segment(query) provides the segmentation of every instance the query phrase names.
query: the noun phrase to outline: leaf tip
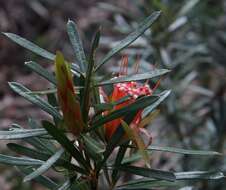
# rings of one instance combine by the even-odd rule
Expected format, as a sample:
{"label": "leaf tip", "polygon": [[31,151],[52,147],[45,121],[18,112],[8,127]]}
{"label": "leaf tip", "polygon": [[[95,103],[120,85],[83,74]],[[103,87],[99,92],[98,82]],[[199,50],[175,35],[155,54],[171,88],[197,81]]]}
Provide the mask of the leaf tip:
{"label": "leaf tip", "polygon": [[8,37],[8,35],[11,33],[5,32],[1,32],[2,34]]}
{"label": "leaf tip", "polygon": [[67,24],[70,24],[75,22],[73,20],[69,18],[67,22]]}
{"label": "leaf tip", "polygon": [[24,64],[26,65],[28,65],[33,62],[31,61],[25,61]]}
{"label": "leaf tip", "polygon": [[29,181],[30,180],[26,175],[23,179],[23,181],[24,183]]}

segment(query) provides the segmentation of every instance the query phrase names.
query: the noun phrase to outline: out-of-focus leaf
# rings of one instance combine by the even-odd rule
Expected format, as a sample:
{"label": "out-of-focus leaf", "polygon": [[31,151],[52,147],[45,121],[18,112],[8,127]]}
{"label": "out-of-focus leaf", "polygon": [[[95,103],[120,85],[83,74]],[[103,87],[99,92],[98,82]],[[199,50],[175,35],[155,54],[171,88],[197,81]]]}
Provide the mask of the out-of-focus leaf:
{"label": "out-of-focus leaf", "polygon": [[25,48],[41,56],[50,60],[54,60],[55,56],[55,55],[42,48],[41,48],[35,44],[15,34],[11,33],[3,33],[3,34],[16,43]]}
{"label": "out-of-focus leaf", "polygon": [[136,81],[149,79],[164,75],[165,74],[169,72],[170,72],[170,70],[164,69],[156,69],[154,70],[153,70],[149,72],[140,74],[136,74],[124,76],[119,77],[110,79],[111,80],[106,80],[97,84],[98,86],[111,84],[118,83],[133,81]]}
{"label": "out-of-focus leaf", "polygon": [[57,162],[57,161],[61,156],[64,152],[64,149],[61,149],[59,150],[47,160],[38,168],[33,172],[26,176],[25,176],[23,181],[26,182],[31,180],[41,175],[47,171],[48,169],[52,167],[55,162]]}
{"label": "out-of-focus leaf", "polygon": [[214,180],[224,178],[226,177],[224,175],[223,172],[216,172],[212,171],[214,172],[208,171],[190,171],[188,172],[178,172],[174,173],[176,177],[177,180],[182,180],[199,179]]}
{"label": "out-of-focus leaf", "polygon": [[69,20],[67,24],[67,29],[68,35],[74,50],[76,58],[77,58],[80,68],[82,72],[85,72],[87,67],[87,62],[86,58],[81,39],[80,39],[76,24],[71,20]]}
{"label": "out-of-focus leaf", "polygon": [[54,75],[47,71],[48,70],[42,67],[42,66],[38,64],[33,61],[28,61],[30,62],[25,62],[25,65],[33,71],[37,73],[39,75],[46,79],[50,82],[54,84],[55,85],[56,85],[56,81]]}
{"label": "out-of-focus leaf", "polygon": [[[34,181],[35,181],[47,188],[50,189],[56,189],[58,185],[49,178],[45,176],[41,175],[34,179]],[[20,172],[21,172],[25,175],[27,175],[33,171],[33,169],[31,167],[17,166],[18,170],[20,170]]]}
{"label": "out-of-focus leaf", "polygon": [[87,169],[89,169],[89,167],[86,161],[83,157],[83,156],[70,140],[66,137],[64,133],[55,126],[49,122],[47,121],[43,121],[42,124],[43,126],[54,139],[58,141],[58,143],[62,145],[65,149],[68,152],[83,166]]}
{"label": "out-of-focus leaf", "polygon": [[47,131],[44,129],[12,129],[14,130],[6,131],[0,131],[0,140],[13,140],[17,139],[28,138],[32,137],[39,136],[47,135]]}
{"label": "out-of-focus leaf", "polygon": [[43,164],[44,162],[40,160],[28,158],[17,157],[9,156],[1,154],[0,155],[0,163],[4,164],[13,165],[20,165],[27,166],[25,165],[32,166],[38,166]]}
{"label": "out-of-focus leaf", "polygon": [[38,96],[36,95],[34,95],[28,94],[32,92],[21,84],[14,82],[10,82],[9,85],[13,91],[14,91],[32,103],[36,105],[54,117],[60,120],[62,120],[62,117],[58,111],[48,103],[44,100]]}
{"label": "out-of-focus leaf", "polygon": [[97,67],[96,67],[95,71],[96,71],[102,66],[113,56],[120,51],[128,46],[133,42],[147,30],[154,22],[159,16],[160,15],[160,11],[157,11],[155,12],[149,16],[142,22],[141,22],[135,30],[136,31],[134,31],[121,41],[111,50],[108,53],[101,61]]}
{"label": "out-of-focus leaf", "polygon": [[221,153],[213,151],[196,150],[189,150],[180,148],[170,147],[166,147],[152,146],[152,145],[148,147],[148,150],[154,151],[158,151],[169,152],[181,154],[191,155],[208,156],[218,156],[222,155]]}
{"label": "out-of-focus leaf", "polygon": [[141,176],[148,177],[156,179],[164,180],[169,181],[175,181],[176,179],[176,177],[173,172],[166,171],[153,169],[147,168],[138,167],[134,166],[126,165],[120,165],[122,166],[117,166],[117,169],[122,171],[132,173],[132,174]]}
{"label": "out-of-focus leaf", "polygon": [[189,0],[191,1],[187,1],[181,9],[178,14],[178,17],[181,16],[185,15],[190,11],[194,8],[192,7],[194,7],[198,4],[200,0]]}

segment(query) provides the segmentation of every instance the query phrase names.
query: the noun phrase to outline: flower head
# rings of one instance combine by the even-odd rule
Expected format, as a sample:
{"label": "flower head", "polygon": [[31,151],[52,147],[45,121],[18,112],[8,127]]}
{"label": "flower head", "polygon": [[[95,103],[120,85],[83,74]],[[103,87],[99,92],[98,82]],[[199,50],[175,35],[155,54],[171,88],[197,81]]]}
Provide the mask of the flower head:
{"label": "flower head", "polygon": [[[120,109],[134,102],[138,97],[152,95],[153,90],[151,89],[147,83],[143,84],[144,83],[133,81],[129,81],[131,82],[118,83],[113,85],[113,89],[112,93],[108,98],[106,95],[103,90],[102,88],[100,92],[108,103],[112,102],[116,102],[125,97],[129,98],[125,101],[119,104],[115,105],[111,111],[110,112]],[[118,118],[109,122],[104,125],[105,131],[105,135],[107,139],[110,139],[116,130],[120,125],[123,118]],[[120,71],[119,76],[127,74],[127,70],[128,58],[124,57]],[[142,111],[144,110],[139,110],[133,120],[131,124],[132,125],[138,126],[142,119]],[[109,114],[109,111],[108,111],[104,113],[105,115]]]}

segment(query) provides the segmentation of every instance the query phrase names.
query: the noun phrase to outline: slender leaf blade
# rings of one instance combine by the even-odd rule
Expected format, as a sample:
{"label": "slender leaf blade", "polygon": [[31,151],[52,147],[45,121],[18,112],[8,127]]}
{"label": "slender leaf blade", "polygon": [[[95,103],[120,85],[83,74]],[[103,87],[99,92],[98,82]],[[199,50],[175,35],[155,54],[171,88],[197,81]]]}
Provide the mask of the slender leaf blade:
{"label": "slender leaf blade", "polygon": [[180,154],[191,155],[208,156],[218,156],[222,155],[221,153],[213,151],[209,151],[197,150],[191,150],[179,148],[171,147],[164,147],[154,146],[152,145],[148,147],[148,150],[153,151],[159,151],[175,153]]}
{"label": "slender leaf blade", "polygon": [[41,56],[50,60],[54,60],[55,56],[55,55],[42,48],[41,48],[35,44],[29,41],[28,40],[17,35],[12,33],[3,33],[3,34],[14,42],[27,49]]}
{"label": "slender leaf blade", "polygon": [[57,162],[57,161],[61,156],[64,152],[64,149],[61,149],[59,150],[53,155],[44,163],[38,168],[33,172],[26,176],[25,176],[23,181],[26,182],[31,180],[41,175],[45,172],[50,168],[51,168],[54,163]]}
{"label": "slender leaf blade", "polygon": [[28,94],[32,92],[27,88],[25,87],[21,84],[14,82],[9,82],[9,85],[12,90],[20,95],[26,99],[30,102],[36,105],[46,112],[53,116],[59,120],[62,120],[62,117],[58,111],[52,106],[47,102],[38,96],[36,95]]}
{"label": "slender leaf blade", "polygon": [[85,54],[82,43],[81,39],[78,32],[76,24],[71,20],[69,20],[67,24],[67,29],[68,35],[74,50],[75,54],[76,57],[79,63],[80,68],[82,72],[86,72],[87,62]]}
{"label": "slender leaf blade", "polygon": [[160,180],[145,178],[141,178],[143,179],[139,179],[131,181],[127,183],[123,184],[119,186],[117,186],[119,190],[120,189],[137,189],[135,190],[140,189],[152,189],[165,187],[178,186],[178,183],[174,182]]}
{"label": "slender leaf blade", "polygon": [[145,117],[150,113],[162,102],[170,95],[171,91],[172,90],[165,90],[167,91],[163,91],[159,96],[158,100],[156,101],[152,104],[147,107],[143,110],[142,115],[143,119]]}
{"label": "slender leaf blade", "polygon": [[68,190],[72,184],[71,185],[71,180],[69,179],[67,180],[61,185],[56,189],[58,190]]}
{"label": "slender leaf blade", "polygon": [[17,157],[9,156],[1,154],[0,155],[0,163],[5,164],[11,165],[15,165],[26,166],[26,165],[31,166],[38,166],[43,164],[44,162],[40,160],[28,158]]}
{"label": "slender leaf blade", "polygon": [[92,45],[91,52],[89,58],[88,67],[86,73],[85,84],[84,88],[82,101],[81,106],[82,104],[83,118],[85,122],[86,122],[88,118],[88,115],[90,107],[89,103],[90,101],[90,89],[92,81],[91,81],[93,73],[94,61],[95,53],[99,43],[100,35],[100,31],[98,30],[95,35],[94,38]]}
{"label": "slender leaf blade", "polygon": [[146,107],[155,102],[158,98],[158,96],[145,96],[147,97],[142,97],[138,99],[133,103],[129,104],[129,105],[122,108],[123,109],[116,110],[105,116],[101,118],[98,118],[98,120],[94,121],[90,130],[93,130],[102,125],[106,123],[115,119],[120,118],[129,113],[130,112],[137,111]]}
{"label": "slender leaf blade", "polygon": [[[105,163],[115,148],[120,142],[121,141],[123,136],[125,133],[125,132],[121,124],[120,124],[113,135],[112,136],[109,141],[106,148],[105,152],[103,153],[104,157],[102,161],[98,163],[97,168],[99,171],[101,168]],[[125,116],[124,121],[128,123],[129,125],[132,122],[137,112],[135,111],[131,111],[130,113]]]}
{"label": "slender leaf blade", "polygon": [[136,81],[149,79],[164,75],[165,74],[169,72],[170,72],[170,70],[164,69],[154,69],[156,70],[152,70],[152,71],[140,74],[135,74],[124,76],[119,77],[110,79],[111,80],[106,80],[102,82],[96,84],[99,86],[112,84],[119,83],[127,82],[132,81]]}
{"label": "slender leaf blade", "polygon": [[226,177],[224,176],[223,172],[207,171],[190,171],[188,172],[178,172],[174,173],[176,177],[176,180],[184,180],[197,179],[214,180],[224,178]]}
{"label": "slender leaf blade", "polygon": [[[33,180],[44,186],[45,187],[47,187],[49,189],[56,189],[58,185],[56,183],[46,176],[41,175],[39,176]],[[24,174],[25,175],[26,175],[32,172],[34,170],[30,167],[17,166],[18,170]]]}
{"label": "slender leaf blade", "polygon": [[27,138],[40,136],[47,135],[47,131],[44,129],[12,129],[14,130],[6,131],[0,131],[0,140],[13,140]]}
{"label": "slender leaf blade", "polygon": [[157,179],[169,181],[175,181],[176,179],[176,177],[173,172],[166,171],[153,169],[140,167],[133,166],[127,165],[121,165],[116,168],[122,171],[131,173],[137,175]]}
{"label": "slender leaf blade", "polygon": [[44,121],[42,122],[43,126],[54,139],[58,141],[58,143],[62,145],[65,149],[68,152],[83,166],[88,169],[89,169],[89,167],[87,163],[83,157],[83,156],[70,140],[66,137],[64,133],[55,126],[49,122],[48,121]]}
{"label": "slender leaf blade", "polygon": [[39,75],[41,76],[53,84],[56,85],[56,80],[52,73],[49,72],[44,68],[40,65],[33,61],[28,61],[30,62],[25,62],[25,66],[26,66],[30,69],[35,72]]}
{"label": "slender leaf blade", "polygon": [[[127,148],[126,146],[120,146],[120,147],[117,154],[114,165],[116,166],[121,165],[121,163],[123,159],[126,152]],[[114,168],[112,172],[112,179],[113,183],[116,183],[119,177],[118,170]],[[128,143],[127,144],[128,146]]]}
{"label": "slender leaf blade", "polygon": [[85,146],[87,150],[94,159],[100,159],[102,156],[102,154],[104,151],[105,150],[103,145],[98,142],[91,137],[87,135],[82,135],[82,138]]}
{"label": "slender leaf blade", "polygon": [[113,49],[109,51],[105,57],[104,57],[96,68],[95,71],[96,71],[102,66],[113,56],[120,51],[128,46],[133,42],[147,30],[154,22],[159,16],[160,15],[160,11],[156,11],[149,16],[142,22],[141,22],[135,30],[125,38],[116,45]]}
{"label": "slender leaf blade", "polygon": [[[36,150],[26,147],[13,143],[8,143],[7,146],[9,149],[17,153],[31,158],[45,161],[48,160],[49,157],[51,157],[51,154],[43,152],[43,151]],[[82,174],[86,174],[86,172],[81,168],[75,165],[64,159],[60,158],[61,159],[58,159],[55,165],[58,166],[66,168],[69,170],[72,170]]]}

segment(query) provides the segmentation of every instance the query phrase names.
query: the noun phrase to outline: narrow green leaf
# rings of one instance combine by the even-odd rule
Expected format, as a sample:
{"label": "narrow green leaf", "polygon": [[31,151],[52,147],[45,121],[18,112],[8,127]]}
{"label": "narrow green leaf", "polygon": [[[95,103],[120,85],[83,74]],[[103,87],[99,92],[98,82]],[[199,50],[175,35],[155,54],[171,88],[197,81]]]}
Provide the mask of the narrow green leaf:
{"label": "narrow green leaf", "polygon": [[76,57],[79,63],[80,68],[82,72],[86,72],[87,62],[86,58],[81,39],[80,39],[76,24],[71,20],[69,20],[67,24],[67,29],[68,35],[74,50],[75,54]]}
{"label": "narrow green leaf", "polygon": [[21,155],[23,155],[34,159],[43,160],[45,161],[46,160],[49,158],[50,154],[46,154],[48,153],[41,151],[43,150],[36,150],[26,147],[23,146],[18,144],[12,143],[8,143],[7,146],[9,149]]}
{"label": "narrow green leaf", "polygon": [[222,155],[221,153],[213,151],[209,151],[197,150],[189,150],[180,148],[170,147],[164,147],[154,146],[150,146],[149,145],[148,150],[153,151],[160,151],[169,152],[181,154],[191,155],[208,156],[218,156]]}
{"label": "narrow green leaf", "polygon": [[89,167],[86,161],[83,157],[83,156],[70,140],[66,137],[64,133],[55,126],[49,122],[47,121],[43,121],[42,124],[43,126],[54,139],[58,141],[58,143],[62,145],[65,149],[68,152],[83,166],[87,169],[89,170]]}
{"label": "narrow green leaf", "polygon": [[97,84],[99,86],[103,85],[107,85],[117,83],[127,82],[132,81],[136,81],[149,79],[164,75],[165,74],[169,72],[170,72],[170,70],[164,69],[154,69],[156,70],[152,70],[152,71],[140,74],[133,74],[110,79],[111,80],[106,80]]}
{"label": "narrow green leaf", "polygon": [[104,146],[95,140],[91,137],[87,135],[82,135],[82,137],[84,144],[87,149],[88,152],[92,155],[94,159],[100,159],[102,157],[102,153],[105,151]]}
{"label": "narrow green leaf", "polygon": [[[56,110],[59,110],[59,105],[56,97],[57,95],[53,93],[49,93],[48,95],[47,93],[47,99],[49,104],[54,107],[58,109]],[[57,127],[61,121],[54,117],[53,118],[54,122]]]}
{"label": "narrow green leaf", "polygon": [[160,15],[160,11],[156,11],[145,19],[144,21],[140,23],[136,29],[130,34],[116,45],[113,49],[109,51],[107,55],[104,57],[96,68],[95,71],[96,71],[102,66],[113,56],[120,51],[128,46],[133,42],[147,30],[154,22],[159,16]]}
{"label": "narrow green leaf", "polygon": [[12,129],[14,130],[6,131],[0,131],[0,140],[10,140],[8,139],[12,140],[26,138],[35,137],[40,136],[47,135],[47,131],[44,129]]}
{"label": "narrow green leaf", "polygon": [[113,101],[109,103],[103,103],[95,104],[93,105],[95,109],[97,112],[100,111],[110,110],[114,108],[113,107],[122,103],[130,99],[132,97],[128,96],[126,96],[117,101]]}
{"label": "narrow green leaf", "polygon": [[71,180],[69,179],[67,180],[66,180],[63,184],[59,186],[56,190],[68,190],[70,188],[71,184]]}
{"label": "narrow green leaf", "polygon": [[[125,133],[125,132],[121,124],[120,124],[113,135],[112,136],[110,140],[108,142],[105,152],[103,153],[104,157],[102,161],[98,163],[97,168],[97,170],[100,170],[103,165],[105,165],[105,163],[113,151],[116,146],[121,142],[122,138]],[[131,111],[130,113],[125,116],[124,121],[129,124],[132,122],[137,112],[135,111]]]}
{"label": "narrow green leaf", "polygon": [[84,76],[84,73],[80,70],[79,66],[75,63],[71,63],[71,70],[74,75],[79,78],[81,75]]}
{"label": "narrow green leaf", "polygon": [[201,1],[199,0],[189,0],[191,1],[187,1],[182,7],[177,16],[180,17],[184,16],[185,15],[191,11],[191,9],[192,11],[194,7],[198,5],[197,4]]}
{"label": "narrow green leaf", "polygon": [[74,181],[71,187],[72,190],[90,190],[91,189],[90,184],[91,183],[87,180],[81,180],[79,181]]}
{"label": "narrow green leaf", "polygon": [[2,33],[14,42],[27,49],[41,56],[50,60],[54,60],[55,56],[55,55],[42,48],[41,48],[35,44],[15,34],[11,33]]}
{"label": "narrow green leaf", "polygon": [[[40,184],[49,189],[56,189],[58,185],[49,178],[45,176],[41,175],[39,176],[33,180]],[[30,167],[17,166],[18,170],[24,174],[25,175],[27,175],[33,171],[34,170]]]}
{"label": "narrow green leaf", "polygon": [[14,91],[32,103],[36,105],[54,117],[60,120],[62,120],[62,117],[58,111],[47,102],[38,96],[36,95],[34,95],[28,94],[32,92],[21,84],[14,82],[9,82],[9,85],[13,91]]}
{"label": "narrow green leaf", "polygon": [[94,37],[94,40],[93,40],[91,52],[89,57],[88,68],[86,72],[85,84],[84,88],[82,101],[81,106],[82,104],[83,117],[85,123],[87,120],[90,107],[89,103],[90,101],[90,91],[92,75],[93,75],[94,59],[97,46],[98,47],[100,35],[100,31],[98,30]]}
{"label": "narrow green leaf", "polygon": [[[26,147],[13,143],[8,143],[7,146],[9,149],[17,153],[31,158],[45,161],[48,160],[49,157],[51,157],[51,154],[47,153],[42,151],[36,150]],[[70,163],[71,162],[61,158],[57,160],[56,165],[57,166],[63,167],[69,170],[72,170],[82,174],[86,174],[86,172],[81,168],[75,165]]]}
{"label": "narrow green leaf", "polygon": [[177,180],[184,180],[197,179],[214,180],[218,179],[225,178],[225,177],[223,173],[223,172],[206,171],[191,171],[187,172],[178,172],[174,173],[176,177]]}
{"label": "narrow green leaf", "polygon": [[122,160],[122,164],[130,164],[140,160],[141,158],[142,160],[142,155],[138,152],[136,153],[135,153],[130,156],[126,157]]}
{"label": "narrow green leaf", "polygon": [[39,75],[46,79],[53,84],[56,85],[56,80],[53,74],[47,71],[48,70],[44,68],[40,65],[33,61],[28,61],[30,62],[25,62],[25,66],[26,66],[33,71]]}
{"label": "narrow green leaf", "polygon": [[146,117],[146,116],[152,112],[156,107],[168,97],[171,92],[171,90],[165,90],[167,91],[163,91],[159,96],[158,100],[156,101],[152,104],[145,108],[142,113],[142,118]]}
{"label": "narrow green leaf", "polygon": [[123,109],[116,110],[105,116],[94,121],[90,130],[93,130],[108,122],[118,118],[120,118],[131,112],[136,111],[137,111],[146,107],[155,102],[158,98],[158,96],[145,96],[147,97],[142,97],[137,99],[134,103],[129,104],[129,105],[122,108]]}
{"label": "narrow green leaf", "polygon": [[[114,165],[114,166],[118,167],[117,166],[121,165],[121,163],[123,159],[126,152],[127,148],[126,146],[120,146],[120,147],[117,154]],[[114,184],[116,183],[119,177],[118,172],[118,170],[114,168],[112,172],[112,180]],[[128,146],[128,141],[127,144]]]}
{"label": "narrow green leaf", "polygon": [[131,128],[127,123],[122,120],[121,123],[126,133],[126,134],[130,140],[131,140],[135,143],[137,148],[142,156],[144,162],[146,166],[150,167],[150,163],[149,165],[150,160],[149,155],[145,147],[145,144],[142,138],[139,134],[139,130],[136,128]]}
{"label": "narrow green leaf", "polygon": [[25,165],[32,166],[37,166],[43,164],[44,162],[40,160],[28,158],[17,157],[9,156],[1,154],[0,155],[0,163],[4,164],[13,165],[20,165],[27,166]]}
{"label": "narrow green leaf", "polygon": [[132,174],[141,176],[148,177],[156,179],[164,180],[169,181],[175,181],[176,179],[176,177],[173,172],[166,171],[153,169],[146,168],[133,166],[127,165],[123,165],[116,167],[119,170],[126,172],[132,173]]}
{"label": "narrow green leaf", "polygon": [[26,94],[30,95],[45,95],[52,94],[57,92],[57,89],[55,88],[51,88],[53,89],[42,90],[36,91],[32,91],[29,93]]}
{"label": "narrow green leaf", "polygon": [[[37,141],[38,145],[39,143],[38,150],[40,146],[42,150],[43,149],[48,152],[50,153],[54,153],[56,150],[56,148],[54,144],[48,139],[36,137],[35,137],[31,139]],[[29,118],[28,121],[28,126],[29,124],[30,128],[35,129],[44,129],[39,127],[41,126],[32,118]]]}
{"label": "narrow green leaf", "polygon": [[61,149],[59,150],[53,155],[44,163],[38,168],[33,172],[26,176],[25,176],[23,181],[26,182],[31,180],[41,175],[47,171],[48,169],[52,167],[55,162],[61,157],[64,152],[64,149]]}
{"label": "narrow green leaf", "polygon": [[127,183],[123,184],[119,186],[116,186],[120,189],[137,189],[135,190],[140,189],[152,189],[165,187],[178,186],[178,183],[174,182],[159,180],[146,178],[142,178],[142,179],[133,180]]}

